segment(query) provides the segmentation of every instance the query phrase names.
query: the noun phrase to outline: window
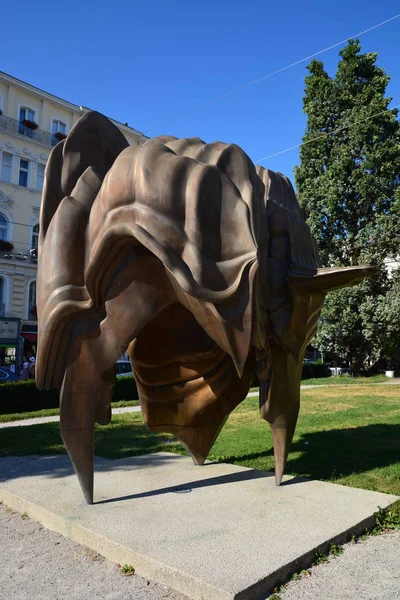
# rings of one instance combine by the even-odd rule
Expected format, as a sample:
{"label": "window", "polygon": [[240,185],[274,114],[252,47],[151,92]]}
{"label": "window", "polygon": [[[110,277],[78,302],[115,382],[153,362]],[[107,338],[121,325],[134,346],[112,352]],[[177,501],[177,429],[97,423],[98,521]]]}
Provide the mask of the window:
{"label": "window", "polygon": [[0,212],[0,240],[7,241],[8,237],[8,221]]}
{"label": "window", "polygon": [[35,113],[32,109],[25,107],[21,107],[20,110],[19,119],[20,121],[27,120],[34,121]]}
{"label": "window", "polygon": [[1,180],[8,182],[12,182],[12,165],[13,155],[7,152],[2,152],[1,163]]}
{"label": "window", "polygon": [[57,120],[53,120],[52,129],[52,133],[55,134],[57,133],[66,134],[66,125],[64,122]]}
{"label": "window", "polygon": [[19,133],[28,137],[33,137],[34,129],[25,126],[22,122],[26,120],[34,122],[35,112],[31,109],[27,107],[20,107],[19,118],[20,123],[19,128]]}
{"label": "window", "polygon": [[28,319],[36,320],[37,316],[36,305],[36,281],[34,280],[29,283],[28,294],[28,316],[27,314]]}
{"label": "window", "polygon": [[24,187],[28,187],[29,164],[29,161],[24,159],[20,159],[19,178],[19,185]]}
{"label": "window", "polygon": [[6,288],[5,281],[1,276],[0,278],[0,316],[4,317],[5,315],[5,296]]}
{"label": "window", "polygon": [[45,165],[40,163],[37,164],[36,183],[36,189],[40,191],[42,191],[43,188],[44,178]]}
{"label": "window", "polygon": [[31,248],[32,250],[38,248],[39,234],[39,223],[38,223],[32,227],[32,235]]}
{"label": "window", "polygon": [[52,143],[53,147],[55,145],[67,137],[67,127],[65,123],[59,120],[53,120],[52,125]]}

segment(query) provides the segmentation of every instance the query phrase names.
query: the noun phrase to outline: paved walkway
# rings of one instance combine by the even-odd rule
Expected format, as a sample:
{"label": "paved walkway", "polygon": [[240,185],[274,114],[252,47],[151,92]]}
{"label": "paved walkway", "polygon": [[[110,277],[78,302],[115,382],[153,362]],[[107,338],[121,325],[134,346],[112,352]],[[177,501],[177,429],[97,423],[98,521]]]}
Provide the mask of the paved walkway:
{"label": "paved walkway", "polygon": [[[5,428],[25,426],[35,425],[39,424],[55,422],[59,422],[59,418],[58,414],[53,416],[45,416],[15,421],[0,423],[0,428]],[[141,412],[141,406],[130,406],[128,407],[116,408],[112,409],[112,415],[117,414],[135,412]]]}
{"label": "paved walkway", "polygon": [[278,595],[283,600],[395,600],[400,599],[400,530],[394,533],[375,536],[369,536],[363,541],[345,545],[343,554],[336,558],[332,558],[329,562],[312,568],[307,576],[298,581],[289,583],[285,591]]}
{"label": "paved walkway", "polygon": [[135,575],[124,577],[117,566],[96,553],[53,532],[44,528],[39,524],[12,511],[4,506],[0,506],[0,600],[186,600],[186,598],[162,585],[151,582]]}
{"label": "paved walkway", "polygon": [[[165,587],[135,576],[123,577],[118,567],[99,555],[59,535],[45,529],[37,523],[9,510],[4,505],[0,508],[0,600],[95,600],[189,600],[184,596]],[[369,537],[364,542],[346,544],[342,555],[326,564],[313,567],[309,575],[299,581],[290,583],[284,592],[278,595],[283,600],[400,600],[400,531],[395,533]]]}

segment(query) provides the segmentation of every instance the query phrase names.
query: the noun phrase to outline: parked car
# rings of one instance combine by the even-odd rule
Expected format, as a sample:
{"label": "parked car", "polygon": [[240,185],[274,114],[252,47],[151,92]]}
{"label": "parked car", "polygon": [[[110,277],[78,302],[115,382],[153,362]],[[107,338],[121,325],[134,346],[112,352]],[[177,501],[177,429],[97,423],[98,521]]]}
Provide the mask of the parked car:
{"label": "parked car", "polygon": [[13,382],[18,381],[18,377],[11,370],[6,367],[1,366],[0,369],[0,383]]}
{"label": "parked car", "polygon": [[117,377],[128,376],[133,376],[132,368],[131,364],[129,360],[118,360],[116,364],[116,375]]}
{"label": "parked car", "polygon": [[329,367],[329,368],[331,372],[332,376],[347,375],[351,374],[350,373],[350,369],[347,367]]}

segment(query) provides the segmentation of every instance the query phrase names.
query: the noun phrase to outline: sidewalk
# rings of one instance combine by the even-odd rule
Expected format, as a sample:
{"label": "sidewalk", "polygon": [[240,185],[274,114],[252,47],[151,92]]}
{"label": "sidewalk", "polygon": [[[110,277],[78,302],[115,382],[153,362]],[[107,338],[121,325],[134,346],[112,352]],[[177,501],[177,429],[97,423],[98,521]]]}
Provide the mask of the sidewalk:
{"label": "sidewalk", "polygon": [[[59,422],[59,418],[58,414],[53,416],[45,416],[33,418],[22,420],[0,423],[0,429],[5,428],[35,425],[54,422]],[[112,415],[117,414],[135,412],[141,412],[141,406],[134,406],[128,407],[116,408],[112,409]]]}
{"label": "sidewalk", "polygon": [[96,553],[66,538],[43,527],[31,519],[22,517],[4,506],[0,506],[0,561],[2,566],[0,570],[0,600],[156,600],[187,600],[185,597],[163,586],[136,576],[123,576],[117,566]]}
{"label": "sidewalk", "polygon": [[362,542],[345,544],[343,554],[336,558],[329,559],[329,563],[319,565],[311,568],[308,575],[298,581],[290,582],[286,589],[279,596],[281,600],[400,600],[400,530],[396,532],[374,536],[369,536]]}

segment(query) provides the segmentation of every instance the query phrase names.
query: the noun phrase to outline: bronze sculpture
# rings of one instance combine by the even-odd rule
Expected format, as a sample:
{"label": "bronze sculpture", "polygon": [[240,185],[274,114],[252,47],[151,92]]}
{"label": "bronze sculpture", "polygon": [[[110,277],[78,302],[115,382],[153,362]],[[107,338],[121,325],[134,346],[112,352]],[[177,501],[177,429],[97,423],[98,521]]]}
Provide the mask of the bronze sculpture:
{"label": "bronze sculpture", "polygon": [[298,415],[302,364],[306,347],[314,334],[325,294],[332,289],[356,284],[373,272],[373,267],[321,268],[315,242],[303,218],[291,184],[283,175],[255,166],[238,146],[165,136],[149,140],[141,147],[130,147],[115,125],[97,112],[89,112],[80,119],[68,136],[52,150],[46,170],[40,220],[38,299],[39,338],[36,377],[38,388],[61,387],[60,406],[61,434],[88,503],[93,503],[93,451],[95,422],[106,425],[110,420],[116,360],[127,350],[135,373],[144,420],[150,430],[171,432],[184,444],[196,464],[202,464],[230,412],[245,398],[256,372],[260,382],[260,408],[262,417],[270,422],[274,444],[276,484],[280,483]]}

